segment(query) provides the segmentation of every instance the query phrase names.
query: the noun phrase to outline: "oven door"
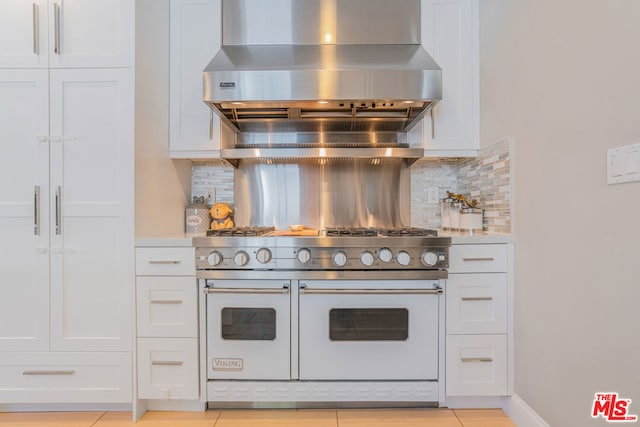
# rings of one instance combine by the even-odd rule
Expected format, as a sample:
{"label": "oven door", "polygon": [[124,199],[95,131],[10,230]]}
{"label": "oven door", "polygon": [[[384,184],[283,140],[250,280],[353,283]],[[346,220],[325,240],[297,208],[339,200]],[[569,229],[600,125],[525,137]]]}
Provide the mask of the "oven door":
{"label": "oven door", "polygon": [[277,280],[207,280],[207,347],[208,379],[265,380],[290,380],[290,282]]}
{"label": "oven door", "polygon": [[301,380],[438,380],[438,298],[442,291],[438,285],[438,281],[415,281],[411,280],[383,281],[368,280],[348,281],[305,281],[300,283],[299,336],[299,374]]}

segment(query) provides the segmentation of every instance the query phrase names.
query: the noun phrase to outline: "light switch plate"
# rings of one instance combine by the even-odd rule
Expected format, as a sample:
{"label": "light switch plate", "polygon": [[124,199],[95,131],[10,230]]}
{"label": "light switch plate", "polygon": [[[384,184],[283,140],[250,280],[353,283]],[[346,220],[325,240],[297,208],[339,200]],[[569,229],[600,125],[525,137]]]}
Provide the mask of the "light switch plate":
{"label": "light switch plate", "polygon": [[616,184],[636,181],[640,181],[640,144],[634,144],[607,150],[607,184]]}

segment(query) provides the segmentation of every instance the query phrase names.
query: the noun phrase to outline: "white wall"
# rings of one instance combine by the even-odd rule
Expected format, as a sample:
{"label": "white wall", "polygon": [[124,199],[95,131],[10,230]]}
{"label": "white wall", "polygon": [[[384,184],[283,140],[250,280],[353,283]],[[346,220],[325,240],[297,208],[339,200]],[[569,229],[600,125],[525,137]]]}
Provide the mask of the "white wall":
{"label": "white wall", "polygon": [[135,113],[136,127],[136,237],[142,237],[184,232],[184,211],[190,191],[191,179],[191,161],[173,161],[169,159],[168,133],[169,119],[169,0],[136,0],[136,109]]}
{"label": "white wall", "polygon": [[630,412],[640,415],[640,183],[606,186],[606,149],[640,142],[640,3],[636,0],[481,0],[481,137],[483,146],[509,136],[514,136],[514,227],[516,238],[515,311],[516,393],[553,427],[604,426],[604,420],[591,420],[590,411],[595,391],[617,391],[624,397],[634,399]]}

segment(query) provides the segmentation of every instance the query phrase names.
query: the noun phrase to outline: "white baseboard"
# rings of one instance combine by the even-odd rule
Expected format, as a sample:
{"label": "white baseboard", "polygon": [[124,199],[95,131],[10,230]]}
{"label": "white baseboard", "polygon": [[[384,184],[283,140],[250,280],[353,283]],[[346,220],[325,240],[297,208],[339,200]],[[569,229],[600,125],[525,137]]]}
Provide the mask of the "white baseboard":
{"label": "white baseboard", "polygon": [[442,406],[452,409],[466,409],[470,408],[479,409],[502,408],[502,399],[499,397],[474,396],[468,397],[453,397],[447,396]]}
{"label": "white baseboard", "polygon": [[545,421],[523,400],[515,394],[511,396],[502,398],[502,408],[506,414],[510,417],[517,427],[550,427],[550,425]]}
{"label": "white baseboard", "polygon": [[19,404],[4,404],[0,403],[0,412],[86,412],[109,411],[131,411],[133,406],[129,403],[98,403],[94,404],[88,403],[80,403],[76,404],[68,403],[35,404],[37,403]]}
{"label": "white baseboard", "polygon": [[206,403],[199,401],[184,400],[180,401],[176,400],[147,400],[147,410],[152,411],[174,411],[197,412],[202,412],[206,410]]}

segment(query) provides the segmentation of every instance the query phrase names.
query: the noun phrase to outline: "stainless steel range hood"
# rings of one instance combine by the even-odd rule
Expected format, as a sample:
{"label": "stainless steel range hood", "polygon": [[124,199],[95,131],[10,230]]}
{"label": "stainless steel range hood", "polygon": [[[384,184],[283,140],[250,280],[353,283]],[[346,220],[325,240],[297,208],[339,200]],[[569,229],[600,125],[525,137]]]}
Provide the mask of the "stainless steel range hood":
{"label": "stainless steel range hood", "polygon": [[406,134],[442,97],[441,70],[420,44],[420,0],[222,0],[223,45],[204,71],[204,100],[236,134],[234,142],[222,141],[222,156],[231,159],[263,157],[403,157],[413,161],[422,156],[422,150],[408,144]]}

